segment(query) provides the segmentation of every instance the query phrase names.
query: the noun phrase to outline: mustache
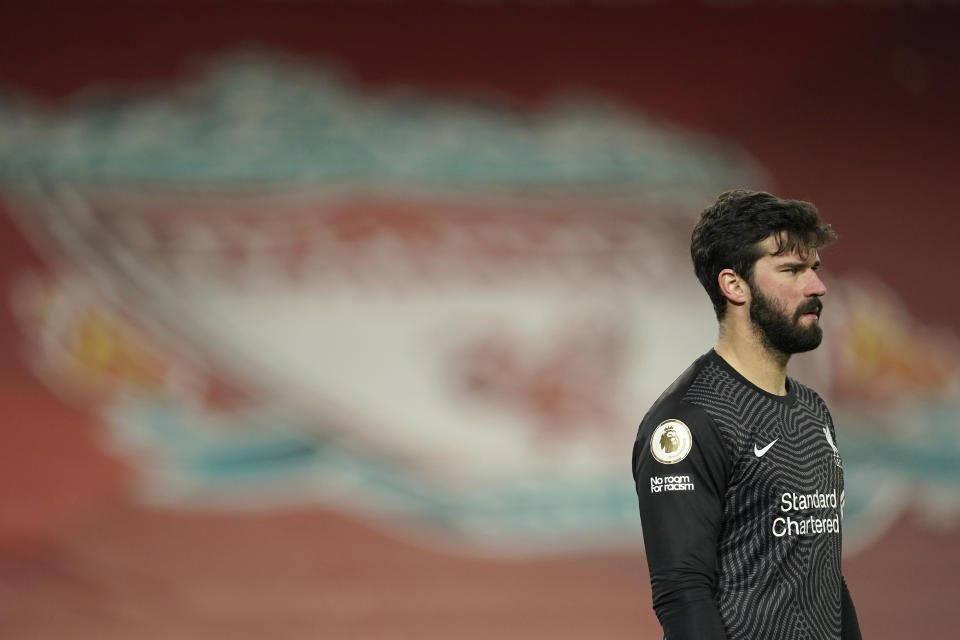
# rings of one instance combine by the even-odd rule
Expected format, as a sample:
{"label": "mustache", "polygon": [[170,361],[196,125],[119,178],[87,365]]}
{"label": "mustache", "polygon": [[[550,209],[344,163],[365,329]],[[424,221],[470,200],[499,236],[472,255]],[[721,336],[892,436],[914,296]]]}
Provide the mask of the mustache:
{"label": "mustache", "polygon": [[808,313],[814,313],[819,317],[822,312],[823,304],[819,298],[812,298],[812,299],[804,303],[797,309],[796,318]]}

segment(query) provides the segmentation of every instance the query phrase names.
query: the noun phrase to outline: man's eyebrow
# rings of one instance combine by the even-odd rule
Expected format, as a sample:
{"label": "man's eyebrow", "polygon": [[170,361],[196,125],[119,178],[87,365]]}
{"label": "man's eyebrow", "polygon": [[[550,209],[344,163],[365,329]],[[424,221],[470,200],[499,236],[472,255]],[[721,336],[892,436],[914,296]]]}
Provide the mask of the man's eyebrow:
{"label": "man's eyebrow", "polygon": [[809,267],[815,269],[821,266],[821,261],[818,257],[813,263],[809,265],[806,261],[796,261],[784,262],[777,265],[777,269],[796,268],[801,268],[809,266]]}

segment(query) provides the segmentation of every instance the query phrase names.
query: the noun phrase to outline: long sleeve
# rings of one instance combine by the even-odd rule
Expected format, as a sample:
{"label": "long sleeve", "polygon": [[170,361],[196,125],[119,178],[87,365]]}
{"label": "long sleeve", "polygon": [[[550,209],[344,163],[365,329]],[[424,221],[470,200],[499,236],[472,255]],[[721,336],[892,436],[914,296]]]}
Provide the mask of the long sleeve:
{"label": "long sleeve", "polygon": [[[654,609],[663,628],[666,640],[726,640],[726,635],[716,602],[718,541],[729,462],[718,432],[702,409],[681,403],[677,403],[645,418],[634,447],[633,465],[646,553],[650,574]],[[665,462],[652,453],[662,446],[670,447],[670,443],[662,444],[665,429],[675,423],[678,431],[688,430],[690,443],[689,452],[680,459]]]}
{"label": "long sleeve", "polygon": [[841,581],[841,640],[862,640],[859,624],[855,608],[845,580]]}

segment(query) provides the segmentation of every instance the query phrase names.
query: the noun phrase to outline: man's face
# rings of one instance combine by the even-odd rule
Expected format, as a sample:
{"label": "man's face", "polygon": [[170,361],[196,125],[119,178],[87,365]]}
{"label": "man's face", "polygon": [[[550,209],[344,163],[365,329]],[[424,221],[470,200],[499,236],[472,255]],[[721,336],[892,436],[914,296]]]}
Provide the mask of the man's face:
{"label": "man's face", "polygon": [[826,293],[826,289],[816,272],[820,262],[817,250],[811,249],[805,257],[795,251],[776,256],[770,254],[777,249],[774,237],[769,237],[760,243],[766,252],[755,264],[753,275],[749,282],[751,289],[750,317],[757,332],[768,347],[787,355],[816,349],[822,339],[822,330],[819,324],[819,316],[823,306],[819,298]]}

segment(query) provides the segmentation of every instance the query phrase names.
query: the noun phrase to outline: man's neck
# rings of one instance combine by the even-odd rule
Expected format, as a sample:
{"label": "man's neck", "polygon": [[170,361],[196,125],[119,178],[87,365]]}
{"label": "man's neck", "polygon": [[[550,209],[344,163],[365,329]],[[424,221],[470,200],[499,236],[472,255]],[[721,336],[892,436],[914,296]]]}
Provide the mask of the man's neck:
{"label": "man's neck", "polygon": [[786,368],[790,356],[771,349],[763,343],[761,338],[752,332],[736,331],[729,327],[722,327],[714,350],[732,367],[746,379],[761,389],[775,395],[786,395]]}

